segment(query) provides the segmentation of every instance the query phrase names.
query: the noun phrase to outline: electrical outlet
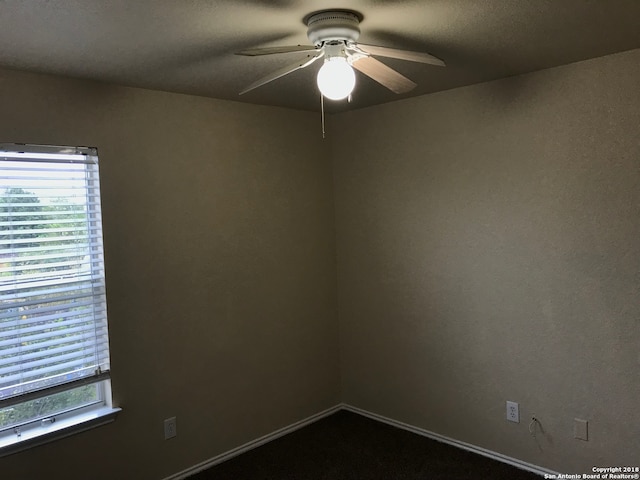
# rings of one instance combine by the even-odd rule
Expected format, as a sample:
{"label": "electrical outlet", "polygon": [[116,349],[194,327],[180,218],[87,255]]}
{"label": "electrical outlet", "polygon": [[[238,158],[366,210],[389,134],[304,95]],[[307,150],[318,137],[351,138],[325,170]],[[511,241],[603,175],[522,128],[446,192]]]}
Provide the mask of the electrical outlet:
{"label": "electrical outlet", "polygon": [[586,441],[588,441],[588,422],[585,420],[574,418],[574,438]]}
{"label": "electrical outlet", "polygon": [[177,434],[176,417],[170,417],[172,418],[165,419],[164,422],[164,439],[166,440],[175,437]]}
{"label": "electrical outlet", "polygon": [[510,401],[506,401],[506,418],[507,420],[512,422],[519,423],[519,404],[515,402]]}

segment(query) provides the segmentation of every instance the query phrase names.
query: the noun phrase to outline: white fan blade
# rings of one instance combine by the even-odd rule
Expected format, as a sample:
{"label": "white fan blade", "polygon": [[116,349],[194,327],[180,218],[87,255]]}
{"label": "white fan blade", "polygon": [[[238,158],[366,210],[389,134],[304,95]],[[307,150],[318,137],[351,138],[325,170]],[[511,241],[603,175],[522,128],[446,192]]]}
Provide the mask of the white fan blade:
{"label": "white fan blade", "polygon": [[244,50],[236,53],[236,55],[253,56],[267,55],[276,54],[298,52],[304,52],[317,51],[318,49],[311,45],[298,45],[296,46],[292,46],[270,47],[250,49]]}
{"label": "white fan blade", "polygon": [[324,52],[322,52],[310,58],[302,60],[292,65],[286,66],[254,82],[239,93],[240,96],[252,90],[300,69],[304,68],[313,63],[314,61],[323,56]]}
{"label": "white fan blade", "polygon": [[353,68],[368,76],[374,80],[397,94],[407,93],[418,85],[401,74],[375,59],[371,57],[361,57],[352,63]]}
{"label": "white fan blade", "polygon": [[364,52],[372,55],[398,59],[440,66],[446,66],[444,61],[434,56],[427,53],[396,49],[385,47],[363,44],[357,44],[357,47],[361,48]]}

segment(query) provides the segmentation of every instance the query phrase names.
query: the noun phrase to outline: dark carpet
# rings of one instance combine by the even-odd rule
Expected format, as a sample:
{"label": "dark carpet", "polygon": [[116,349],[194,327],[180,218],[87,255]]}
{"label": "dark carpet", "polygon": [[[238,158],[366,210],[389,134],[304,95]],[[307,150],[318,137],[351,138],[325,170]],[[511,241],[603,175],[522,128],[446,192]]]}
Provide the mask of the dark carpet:
{"label": "dark carpet", "polygon": [[326,480],[468,480],[472,479],[523,480],[540,480],[540,476],[482,456],[346,411],[340,411],[310,425],[192,476],[190,480],[264,480],[269,479]]}

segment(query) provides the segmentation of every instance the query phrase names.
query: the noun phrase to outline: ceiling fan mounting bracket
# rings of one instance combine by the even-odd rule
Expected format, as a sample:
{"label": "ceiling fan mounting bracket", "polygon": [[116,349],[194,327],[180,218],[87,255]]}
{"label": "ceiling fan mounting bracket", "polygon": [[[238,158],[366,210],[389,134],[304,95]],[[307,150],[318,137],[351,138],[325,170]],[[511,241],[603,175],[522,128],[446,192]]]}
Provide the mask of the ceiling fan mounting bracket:
{"label": "ceiling fan mounting bracket", "polygon": [[356,42],[360,34],[359,24],[362,17],[356,12],[336,10],[328,10],[315,13],[307,17],[305,21],[308,28],[307,35],[310,41],[317,46],[333,41]]}

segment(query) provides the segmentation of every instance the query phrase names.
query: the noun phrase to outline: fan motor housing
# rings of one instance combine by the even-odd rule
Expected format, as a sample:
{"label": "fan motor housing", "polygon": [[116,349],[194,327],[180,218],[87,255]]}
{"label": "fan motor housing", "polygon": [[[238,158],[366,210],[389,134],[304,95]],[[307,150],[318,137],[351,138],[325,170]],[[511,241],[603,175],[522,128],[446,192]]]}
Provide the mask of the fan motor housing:
{"label": "fan motor housing", "polygon": [[337,40],[351,42],[355,42],[359,38],[360,32],[359,25],[361,17],[354,12],[330,10],[316,13],[311,15],[305,20],[308,28],[307,35],[310,41],[315,45],[320,45],[323,43]]}

